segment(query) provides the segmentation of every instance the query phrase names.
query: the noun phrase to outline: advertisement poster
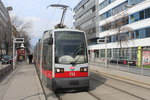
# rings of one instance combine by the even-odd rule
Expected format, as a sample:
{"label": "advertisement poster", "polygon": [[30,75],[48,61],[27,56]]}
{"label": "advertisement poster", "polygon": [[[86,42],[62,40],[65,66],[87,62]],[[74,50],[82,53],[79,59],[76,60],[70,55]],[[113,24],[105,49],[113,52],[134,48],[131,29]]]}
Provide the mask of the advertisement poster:
{"label": "advertisement poster", "polygon": [[143,65],[150,65],[150,51],[143,51]]}

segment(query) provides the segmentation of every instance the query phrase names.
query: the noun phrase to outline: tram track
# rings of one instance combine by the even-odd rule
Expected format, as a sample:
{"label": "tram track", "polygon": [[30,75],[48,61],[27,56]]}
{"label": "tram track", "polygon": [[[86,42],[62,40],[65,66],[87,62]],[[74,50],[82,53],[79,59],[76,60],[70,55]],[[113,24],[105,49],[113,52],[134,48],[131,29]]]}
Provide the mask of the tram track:
{"label": "tram track", "polygon": [[58,99],[59,100],[64,100],[60,97],[59,93],[55,93],[55,94]]}
{"label": "tram track", "polygon": [[[139,90],[144,92],[149,90],[148,88],[136,85],[133,83],[127,82],[124,80],[115,79],[115,78],[99,74],[93,73],[91,73],[90,78],[91,82],[92,82],[90,86],[90,91],[71,93],[55,93],[51,91],[49,92],[51,93],[47,93],[47,97],[51,99],[46,99],[49,100],[72,100],[70,99],[75,100],[105,100],[109,98],[110,99],[113,94],[117,95],[117,93],[118,93],[124,96],[135,99],[136,100],[149,100],[147,96],[145,95],[139,95],[141,94],[134,89],[136,88],[137,86],[137,90],[141,88],[143,90]],[[102,91],[100,93],[96,93],[100,90]],[[115,98],[117,99],[117,97],[114,97],[114,98],[111,99],[114,100],[115,100]],[[128,87],[128,84],[130,88],[125,88],[126,86]],[[134,91],[132,91],[132,86],[133,88]],[[105,89],[104,92],[103,91],[102,93],[103,89]],[[105,96],[108,95],[108,97]],[[93,99],[88,99],[91,98]],[[123,98],[122,100],[124,100]],[[130,100],[132,100],[131,98]],[[110,90],[112,91],[109,91]],[[107,91],[109,92],[106,92]],[[147,95],[147,92],[146,93]],[[121,100],[121,97],[120,98]]]}
{"label": "tram track", "polygon": [[92,96],[98,100],[102,100],[101,99],[92,93],[91,92],[87,92],[88,94]]}
{"label": "tram track", "polygon": [[[101,99],[92,93],[90,92],[84,92],[86,93],[94,98],[96,99],[94,100],[101,100]],[[60,93],[55,93],[55,94],[58,99],[59,100],[64,100],[66,99],[62,99],[60,95]],[[69,100],[68,98],[67,100]]]}
{"label": "tram track", "polygon": [[[98,84],[98,82],[106,86],[114,89],[121,92],[134,97],[140,100],[148,100],[144,98],[132,93],[121,89],[111,85],[104,82],[99,81],[101,80],[95,79],[90,77],[90,78],[92,81],[96,81]],[[56,95],[57,99],[58,100],[71,100],[69,98],[71,97],[69,96],[70,94],[74,97],[76,97],[77,94],[79,97],[81,97],[79,96],[83,93],[82,92],[80,92],[79,93],[81,93],[80,95],[78,93],[77,91],[77,93],[53,93]],[[87,91],[89,92],[83,92],[84,93],[85,93],[90,96],[84,97],[86,98],[91,97],[96,98],[93,100],[104,100],[99,97],[97,97],[99,96],[93,93],[91,92],[93,91]]]}
{"label": "tram track", "polygon": [[[146,99],[141,97],[134,94],[121,89],[113,86],[104,82],[101,81],[93,78],[91,76],[90,79],[98,82],[102,83],[102,84],[117,90],[132,96],[137,98],[141,100],[146,100]],[[99,98],[99,100],[100,100],[100,99]]]}

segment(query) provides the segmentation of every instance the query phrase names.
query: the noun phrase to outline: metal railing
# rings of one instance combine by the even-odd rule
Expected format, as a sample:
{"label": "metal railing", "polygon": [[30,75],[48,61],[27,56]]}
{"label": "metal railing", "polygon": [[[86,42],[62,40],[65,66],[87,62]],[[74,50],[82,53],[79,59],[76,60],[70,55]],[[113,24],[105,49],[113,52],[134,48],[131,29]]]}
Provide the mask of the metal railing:
{"label": "metal railing", "polygon": [[101,58],[97,58],[91,59],[90,57],[90,64],[96,65],[102,67],[106,67],[118,70],[129,72],[137,74],[145,75],[146,76],[150,76],[150,50],[143,49],[142,48],[138,54],[137,52],[137,58],[134,58],[137,60],[130,59],[133,57],[129,56],[129,55],[123,58],[123,57],[108,58],[106,62],[106,60],[105,57]]}

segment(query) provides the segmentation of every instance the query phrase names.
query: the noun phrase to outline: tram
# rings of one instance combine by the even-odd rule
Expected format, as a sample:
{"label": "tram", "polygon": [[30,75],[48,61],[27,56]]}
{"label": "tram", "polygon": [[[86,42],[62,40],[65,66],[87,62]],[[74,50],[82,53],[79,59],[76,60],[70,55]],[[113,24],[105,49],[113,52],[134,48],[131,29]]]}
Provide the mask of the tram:
{"label": "tram", "polygon": [[86,37],[85,32],[74,29],[68,29],[65,28],[61,29],[56,29],[45,31],[43,36],[39,41],[36,46],[34,50],[34,61],[39,74],[43,75],[42,76],[42,81],[51,89],[56,92],[67,91],[84,91],[89,89],[89,81],[88,64],[87,45]]}

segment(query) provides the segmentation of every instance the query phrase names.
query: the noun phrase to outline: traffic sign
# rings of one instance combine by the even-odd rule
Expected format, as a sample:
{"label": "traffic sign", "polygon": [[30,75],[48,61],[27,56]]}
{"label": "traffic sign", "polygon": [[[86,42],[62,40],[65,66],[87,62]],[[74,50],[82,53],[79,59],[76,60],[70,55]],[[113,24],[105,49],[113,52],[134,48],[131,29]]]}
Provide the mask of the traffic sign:
{"label": "traffic sign", "polygon": [[105,39],[97,39],[97,43],[105,43]]}
{"label": "traffic sign", "polygon": [[24,38],[14,38],[14,42],[17,43],[24,43]]}

